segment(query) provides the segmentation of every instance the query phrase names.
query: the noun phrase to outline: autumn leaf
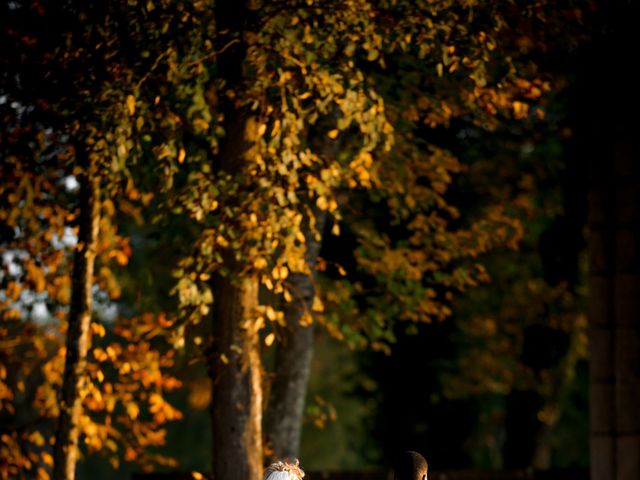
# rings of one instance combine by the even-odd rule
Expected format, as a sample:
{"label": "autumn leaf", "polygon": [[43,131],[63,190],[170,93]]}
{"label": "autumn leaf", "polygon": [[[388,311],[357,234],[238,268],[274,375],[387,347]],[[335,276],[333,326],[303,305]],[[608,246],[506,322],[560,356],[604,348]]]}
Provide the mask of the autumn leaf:
{"label": "autumn leaf", "polygon": [[136,103],[135,98],[133,95],[128,95],[126,99],[126,107],[128,112],[130,116],[133,116],[135,112],[136,107]]}
{"label": "autumn leaf", "polygon": [[266,346],[268,347],[272,345],[274,343],[275,339],[275,333],[271,332],[265,337],[264,341]]}

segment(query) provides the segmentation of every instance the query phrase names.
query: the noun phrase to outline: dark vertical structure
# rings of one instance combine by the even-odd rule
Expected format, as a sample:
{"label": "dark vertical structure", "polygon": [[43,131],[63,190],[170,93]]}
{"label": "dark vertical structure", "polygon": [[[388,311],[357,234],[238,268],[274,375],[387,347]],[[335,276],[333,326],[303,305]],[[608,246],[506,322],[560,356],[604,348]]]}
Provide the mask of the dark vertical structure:
{"label": "dark vertical structure", "polygon": [[[303,325],[301,321],[304,315],[312,313],[313,300],[316,292],[315,283],[316,279],[315,270],[322,246],[325,227],[328,220],[328,213],[314,208],[313,219],[305,218],[302,231],[305,237],[306,251],[305,258],[309,273],[293,273],[288,280],[293,299],[282,306],[286,326],[280,329],[279,334],[281,339],[276,346],[276,355],[274,368],[275,374],[265,415],[265,436],[273,459],[298,458],[300,450],[304,411],[314,349],[315,324]],[[329,159],[334,159],[340,149],[340,141],[330,139],[323,133],[309,136],[310,144],[320,155]]]}
{"label": "dark vertical structure", "polygon": [[[321,239],[316,238],[315,234],[308,225],[304,230],[307,246],[306,261],[310,270],[309,274],[299,273],[293,274],[289,279],[290,288],[293,293],[293,301],[282,305],[286,326],[280,330],[281,342],[277,345],[275,364],[275,376],[272,386],[265,422],[265,433],[274,459],[299,457],[304,409],[313,353],[315,324],[307,325],[300,324],[304,314],[310,313],[315,295],[315,277],[314,272],[321,245]],[[316,215],[316,230],[321,236],[326,220],[326,212],[321,212]]]}
{"label": "dark vertical structure", "polygon": [[100,183],[96,156],[85,153],[83,145],[77,148],[77,156],[84,169],[80,179],[80,208],[78,246],[75,256],[72,278],[72,295],[68,323],[65,364],[60,401],[60,413],[55,439],[53,480],[74,480],[78,456],[79,424],[82,409],[81,394],[85,384],[87,354],[90,342],[90,327],[92,312],[92,290],[97,241],[99,231],[100,211]]}
{"label": "dark vertical structure", "polygon": [[[211,372],[213,382],[211,407],[213,436],[212,469],[215,480],[260,480],[262,476],[262,382],[258,331],[249,325],[258,305],[258,278],[228,252],[223,256],[228,273],[217,277],[214,282],[213,336]],[[259,125],[256,116],[240,103],[245,82],[244,65],[247,48],[245,33],[250,29],[256,7],[251,0],[221,0],[215,4],[216,29],[220,32],[221,43],[216,66],[218,76],[225,80],[226,91],[222,101],[225,135],[218,160],[220,169],[239,179],[258,153]]]}
{"label": "dark vertical structure", "polygon": [[589,205],[589,249],[590,265],[589,284],[591,335],[591,479],[634,480],[640,478],[640,149],[638,145],[639,124],[638,117],[639,102],[637,79],[633,72],[637,49],[636,23],[639,11],[637,4],[626,1],[600,2],[599,16],[602,25],[594,40],[592,54],[586,59],[587,67],[581,74],[585,86],[585,112],[590,112]]}

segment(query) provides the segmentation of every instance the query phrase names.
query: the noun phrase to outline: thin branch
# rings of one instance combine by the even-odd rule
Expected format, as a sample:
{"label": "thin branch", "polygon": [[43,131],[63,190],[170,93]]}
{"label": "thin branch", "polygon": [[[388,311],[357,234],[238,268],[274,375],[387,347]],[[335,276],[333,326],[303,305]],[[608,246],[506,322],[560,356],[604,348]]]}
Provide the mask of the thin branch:
{"label": "thin branch", "polygon": [[220,49],[200,58],[193,61],[185,65],[183,68],[187,68],[211,58],[216,56],[222,53],[235,43],[239,43],[241,41],[236,38],[229,42]]}
{"label": "thin branch", "polygon": [[136,85],[135,89],[138,90],[143,83],[147,80],[150,75],[159,65],[161,60],[169,54],[171,49],[169,49],[163,53],[156,59],[154,63],[150,69],[140,80]]}

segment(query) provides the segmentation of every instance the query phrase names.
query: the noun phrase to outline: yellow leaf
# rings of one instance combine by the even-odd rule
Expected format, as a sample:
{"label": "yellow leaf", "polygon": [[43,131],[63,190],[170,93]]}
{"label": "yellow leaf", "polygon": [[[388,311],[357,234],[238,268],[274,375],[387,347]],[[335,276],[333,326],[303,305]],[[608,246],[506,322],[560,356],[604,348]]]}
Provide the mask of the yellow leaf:
{"label": "yellow leaf", "polygon": [[[120,265],[122,266],[127,265],[128,261],[129,260],[127,256],[123,251],[119,250],[114,250],[110,252],[109,253],[109,258],[115,258],[116,262]],[[114,280],[115,282],[115,277]]]}
{"label": "yellow leaf", "polygon": [[224,248],[228,247],[229,243],[225,237],[220,234],[218,234],[216,238],[216,243],[222,247]]}
{"label": "yellow leaf", "polygon": [[128,112],[130,116],[133,116],[135,112],[135,97],[132,95],[128,95],[126,99],[126,105]]}
{"label": "yellow leaf", "polygon": [[229,363],[229,359],[224,353],[220,355],[220,359],[224,364],[228,364]]}
{"label": "yellow leaf", "polygon": [[41,457],[44,463],[49,466],[53,466],[53,459],[52,455],[47,452],[42,452]]}
{"label": "yellow leaf", "polygon": [[299,322],[301,326],[310,326],[313,322],[313,318],[309,313],[305,313],[300,319]]}
{"label": "yellow leaf", "polygon": [[34,432],[30,435],[29,439],[31,442],[37,446],[43,446],[45,442],[44,438],[40,432]]}
{"label": "yellow leaf", "polygon": [[258,128],[258,136],[263,136],[266,130],[267,126],[266,124],[260,124],[260,125]]}
{"label": "yellow leaf", "polygon": [[289,271],[287,267],[283,265],[283,266],[280,267],[280,277],[281,279],[285,279],[288,277],[289,273]]}
{"label": "yellow leaf", "polygon": [[272,273],[272,277],[275,279],[280,279],[284,280],[288,277],[289,271],[287,267],[283,265],[279,266],[277,266],[273,268]]}
{"label": "yellow leaf", "polygon": [[105,336],[106,332],[105,328],[102,324],[94,322],[93,323],[92,321],[91,326],[92,333],[97,335],[101,338]]}
{"label": "yellow leaf", "polygon": [[338,129],[333,129],[329,131],[327,135],[328,135],[329,138],[334,139],[337,137],[339,132]]}
{"label": "yellow leaf", "polygon": [[140,411],[138,405],[133,402],[129,402],[126,407],[127,413],[132,420],[135,420],[138,416]]}
{"label": "yellow leaf", "polygon": [[209,128],[209,124],[206,120],[199,118],[195,118],[192,123],[194,127],[197,131],[207,131]]}
{"label": "yellow leaf", "polygon": [[275,333],[271,332],[266,336],[264,341],[266,346],[268,347],[272,345],[274,343],[275,339]]}
{"label": "yellow leaf", "polygon": [[253,263],[254,268],[258,269],[262,269],[266,267],[267,266],[267,262],[265,258],[261,257],[259,257],[255,259]]}
{"label": "yellow leaf", "polygon": [[324,310],[324,306],[320,298],[316,296],[314,296],[312,306],[312,310],[317,312],[321,312]]}
{"label": "yellow leaf", "polygon": [[529,105],[523,102],[518,101],[514,101],[512,105],[515,118],[520,119],[526,118],[528,114],[529,110]]}
{"label": "yellow leaf", "polygon": [[178,153],[178,161],[181,165],[183,163],[186,157],[186,152],[184,148],[180,148],[180,149]]}
{"label": "yellow leaf", "polygon": [[280,132],[280,128],[281,124],[280,120],[276,120],[274,123],[271,134],[272,137],[274,137]]}
{"label": "yellow leaf", "polygon": [[319,196],[316,202],[317,207],[322,210],[326,210],[328,208],[328,204],[327,199],[323,196]]}
{"label": "yellow leaf", "polygon": [[273,268],[271,274],[274,279],[279,279],[280,277],[280,271],[278,266],[277,266]]}

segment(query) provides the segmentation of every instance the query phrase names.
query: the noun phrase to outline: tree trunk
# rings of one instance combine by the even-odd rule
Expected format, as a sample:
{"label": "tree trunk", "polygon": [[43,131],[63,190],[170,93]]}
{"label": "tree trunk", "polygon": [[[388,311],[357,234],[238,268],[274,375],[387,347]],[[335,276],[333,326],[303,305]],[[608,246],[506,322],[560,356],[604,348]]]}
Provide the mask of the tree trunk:
{"label": "tree trunk", "polygon": [[[307,225],[305,232],[307,249],[306,258],[310,271],[310,275],[294,274],[288,279],[293,295],[293,301],[284,305],[283,309],[286,326],[280,332],[281,341],[277,346],[275,364],[275,376],[272,386],[265,422],[266,438],[274,459],[297,458],[299,454],[304,409],[314,344],[314,324],[302,325],[300,321],[305,313],[310,313],[315,293],[315,279],[314,270],[321,246],[321,239],[317,239],[311,230]],[[326,212],[320,212],[316,217],[316,231],[321,235],[326,221]]]}
{"label": "tree trunk", "polygon": [[68,323],[65,365],[60,401],[60,415],[56,432],[54,452],[54,467],[53,476],[54,480],[74,480],[78,452],[79,422],[82,411],[82,399],[85,381],[86,358],[90,342],[90,326],[92,311],[92,288],[100,215],[100,182],[97,170],[97,162],[94,158],[88,159],[83,147],[77,149],[77,156],[84,157],[83,166],[85,170],[80,177],[80,209],[78,243],[75,259],[72,281],[72,295]]}
{"label": "tree trunk", "polygon": [[213,452],[213,475],[215,480],[259,480],[262,475],[262,397],[258,332],[252,319],[258,305],[258,282],[256,277],[241,278],[235,270],[229,276],[216,280],[213,332],[214,339],[213,362],[212,421],[214,447]]}
{"label": "tree trunk", "polygon": [[634,50],[634,20],[639,12],[637,4],[629,2],[601,2],[600,18],[605,22],[587,60],[591,68],[585,72],[588,88],[584,97],[593,112],[592,129],[589,136],[591,142],[589,209],[589,251],[590,263],[589,286],[591,334],[591,416],[591,479],[634,480],[640,478],[640,191],[640,169],[637,137],[639,100],[631,66],[627,60]]}
{"label": "tree trunk", "polygon": [[[261,480],[263,468],[262,435],[262,394],[259,337],[255,321],[259,289],[258,276],[247,273],[229,251],[224,255],[228,274],[214,279],[213,339],[210,369],[212,380],[212,434],[213,438],[212,471],[215,480]],[[259,124],[255,116],[239,104],[245,84],[243,67],[247,49],[245,32],[255,26],[256,6],[253,0],[220,0],[215,3],[216,29],[220,33],[220,54],[217,59],[217,72],[228,90],[221,97],[221,108],[225,117],[224,126],[226,134],[218,157],[220,170],[240,178],[258,154]]]}
{"label": "tree trunk", "polygon": [[[257,275],[243,273],[242,267],[228,252],[225,256],[225,264],[230,272],[225,276],[220,276],[214,280],[213,339],[213,355],[211,359],[212,386],[213,470],[214,480],[261,480],[263,464],[262,437],[262,391],[259,335],[255,320],[258,303],[259,284]],[[220,157],[222,170],[232,173],[240,173],[256,155],[259,125],[255,117],[241,111],[229,113],[227,125],[227,134]]]}

